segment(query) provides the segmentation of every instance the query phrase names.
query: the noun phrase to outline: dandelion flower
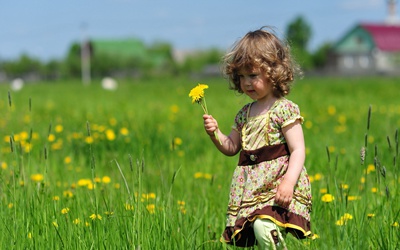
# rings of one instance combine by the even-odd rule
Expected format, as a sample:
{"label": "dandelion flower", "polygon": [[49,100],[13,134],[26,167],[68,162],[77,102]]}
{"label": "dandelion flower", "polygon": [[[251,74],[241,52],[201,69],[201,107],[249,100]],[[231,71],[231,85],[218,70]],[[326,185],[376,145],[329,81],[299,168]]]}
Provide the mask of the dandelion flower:
{"label": "dandelion flower", "polygon": [[97,220],[102,220],[102,216],[99,214],[92,214],[91,216],[90,214],[90,219],[94,220],[99,219]]}
{"label": "dandelion flower", "polygon": [[329,203],[333,201],[334,200],[334,196],[330,194],[326,193],[328,194],[324,194],[321,199],[323,202]]}
{"label": "dandelion flower", "polygon": [[[205,114],[208,114],[208,111],[205,99],[204,89],[208,89],[208,85],[203,84],[199,84],[191,90],[188,96],[192,98],[192,103],[197,103],[201,105]],[[214,133],[215,136],[217,140],[218,139],[219,142],[222,146],[222,143],[219,138],[215,130]]]}
{"label": "dandelion flower", "polygon": [[106,133],[106,136],[109,141],[111,141],[115,140],[116,136],[113,130],[111,129],[107,129],[105,133]]}
{"label": "dandelion flower", "polygon": [[[203,84],[199,84],[191,90],[188,96],[192,98],[192,103],[200,103],[203,99],[205,95],[204,90],[207,89],[208,89],[208,85]],[[206,110],[205,108],[205,111],[207,114]]]}
{"label": "dandelion flower", "polygon": [[150,214],[154,214],[155,212],[155,205],[154,204],[150,204],[146,206],[146,208]]}
{"label": "dandelion flower", "polygon": [[111,182],[111,178],[108,176],[104,176],[104,178],[103,176],[101,180],[102,182],[103,183],[107,184]]}
{"label": "dandelion flower", "polygon": [[43,181],[44,177],[42,174],[32,174],[31,176],[31,180],[35,182],[39,182]]}
{"label": "dandelion flower", "polygon": [[61,211],[62,214],[66,214],[71,210],[68,208],[63,208]]}

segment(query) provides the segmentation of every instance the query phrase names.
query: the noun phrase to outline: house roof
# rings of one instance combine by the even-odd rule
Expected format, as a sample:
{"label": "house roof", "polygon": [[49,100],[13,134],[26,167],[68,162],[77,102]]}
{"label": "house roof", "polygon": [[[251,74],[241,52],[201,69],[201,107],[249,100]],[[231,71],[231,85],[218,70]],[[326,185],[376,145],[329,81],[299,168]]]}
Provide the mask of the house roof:
{"label": "house roof", "polygon": [[371,35],[372,39],[374,42],[376,47],[383,51],[400,51],[400,25],[377,24],[369,24],[363,23],[365,24],[360,24],[360,27],[364,29]]}

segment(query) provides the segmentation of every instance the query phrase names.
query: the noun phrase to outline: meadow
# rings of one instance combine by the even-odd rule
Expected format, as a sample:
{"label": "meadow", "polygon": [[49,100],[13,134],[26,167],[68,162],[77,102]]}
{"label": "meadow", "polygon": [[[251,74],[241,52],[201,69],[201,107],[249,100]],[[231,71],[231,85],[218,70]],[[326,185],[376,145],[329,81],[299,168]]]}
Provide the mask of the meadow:
{"label": "meadow", "polygon": [[[187,93],[198,83],[207,84],[206,97],[209,112],[218,119],[221,130],[228,134],[236,112],[250,100],[229,90],[225,79],[205,79],[199,80],[180,78],[121,82],[116,90],[104,90],[97,81],[86,87],[79,82],[67,82],[26,84],[20,91],[14,91],[6,84],[0,85],[0,199],[0,249],[237,249],[218,242],[225,225],[225,215],[231,176],[238,158],[224,156],[215,149],[202,126],[202,108],[192,103]],[[313,238],[300,241],[288,235],[287,244],[289,249],[400,249],[399,129],[400,123],[399,78],[305,78],[295,83],[289,98],[298,104],[305,119],[303,125],[307,152],[306,167],[312,183],[313,197],[312,226]]]}

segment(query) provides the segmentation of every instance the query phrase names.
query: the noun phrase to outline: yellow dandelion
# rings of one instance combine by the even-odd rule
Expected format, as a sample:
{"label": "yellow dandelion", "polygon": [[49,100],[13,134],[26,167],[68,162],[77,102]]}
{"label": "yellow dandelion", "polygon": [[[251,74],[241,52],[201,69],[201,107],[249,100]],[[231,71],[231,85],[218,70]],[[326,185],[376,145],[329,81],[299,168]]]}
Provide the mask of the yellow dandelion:
{"label": "yellow dandelion", "polygon": [[31,180],[35,182],[39,182],[43,181],[44,177],[42,174],[32,174],[30,178],[31,178]]}
{"label": "yellow dandelion", "polygon": [[205,179],[207,179],[211,180],[212,179],[212,175],[207,173],[205,173],[204,176]]}
{"label": "yellow dandelion", "polygon": [[14,204],[13,203],[9,203],[8,206],[9,210],[10,209],[14,207]]}
{"label": "yellow dandelion", "polygon": [[347,199],[348,201],[352,201],[359,200],[362,198],[359,196],[348,196]]}
{"label": "yellow dandelion", "polygon": [[27,237],[29,238],[27,239],[32,239],[32,234],[33,233],[29,232]]}
{"label": "yellow dandelion", "polygon": [[366,173],[369,174],[370,174],[370,173],[375,171],[375,165],[374,164],[370,164],[367,166]]}
{"label": "yellow dandelion", "polygon": [[127,136],[129,134],[129,130],[125,127],[124,127],[120,129],[120,134],[125,135],[123,136]]}
{"label": "yellow dandelion", "polygon": [[342,217],[341,219],[337,220],[335,224],[338,226],[342,226],[346,223],[345,219],[344,221]]}
{"label": "yellow dandelion", "polygon": [[58,223],[55,221],[53,221],[52,224],[55,228],[58,228]]}
{"label": "yellow dandelion", "polygon": [[86,138],[85,136],[85,143],[88,144],[92,144],[94,140],[93,139],[91,136],[87,136]]}
{"label": "yellow dandelion", "polygon": [[321,188],[320,191],[321,194],[326,194],[328,192],[327,188]]}
{"label": "yellow dandelion", "polygon": [[99,219],[97,220],[102,220],[102,216],[99,214],[93,214],[88,217],[93,220]]}
{"label": "yellow dandelion", "polygon": [[375,187],[372,187],[371,190],[372,193],[377,193],[378,191],[379,190]]}
{"label": "yellow dandelion", "polygon": [[59,201],[60,199],[60,197],[58,196],[53,196],[52,200],[55,201]]}
{"label": "yellow dandelion", "polygon": [[342,218],[346,220],[352,220],[353,218],[354,217],[350,214],[349,213],[345,213]]}
{"label": "yellow dandelion", "polygon": [[328,106],[328,113],[331,117],[332,116],[336,114],[336,107],[332,105]]}
{"label": "yellow dandelion", "polygon": [[60,133],[63,131],[63,126],[59,124],[55,126],[55,132]]}
{"label": "yellow dandelion", "polygon": [[1,162],[1,164],[0,165],[3,170],[6,170],[7,168],[8,167],[6,162]]}
{"label": "yellow dandelion", "polygon": [[125,204],[125,210],[133,210],[134,209],[133,205],[129,204]]}
{"label": "yellow dandelion", "polygon": [[154,214],[155,212],[155,204],[148,204],[146,207],[146,208],[150,214]]}
{"label": "yellow dandelion", "polygon": [[64,163],[67,164],[71,163],[72,160],[71,157],[67,156],[64,158]]}
{"label": "yellow dandelion", "polygon": [[372,218],[376,216],[374,215],[376,214],[371,213],[367,214],[368,219],[369,218]]}
{"label": "yellow dandelion", "polygon": [[324,194],[321,199],[323,202],[329,203],[333,201],[334,200],[334,196],[330,194],[326,193],[328,194]]}
{"label": "yellow dandelion", "polygon": [[103,176],[101,180],[101,182],[107,184],[111,182],[111,178],[108,176]]}
{"label": "yellow dandelion", "polygon": [[107,129],[105,133],[106,133],[106,136],[107,140],[111,141],[115,140],[116,136],[113,130],[111,129]]}
{"label": "yellow dandelion", "polygon": [[66,214],[71,210],[68,208],[63,208],[61,211],[62,214]]}
{"label": "yellow dandelion", "polygon": [[318,173],[314,175],[315,180],[318,181],[322,179],[323,175],[319,173]]}
{"label": "yellow dandelion", "polygon": [[73,193],[69,190],[67,190],[63,192],[63,196],[67,198],[72,198],[73,197]]}
{"label": "yellow dandelion", "polygon": [[174,141],[174,145],[178,145],[178,146],[182,144],[182,139],[178,137],[175,137],[173,143]]}
{"label": "yellow dandelion", "polygon": [[73,220],[73,224],[77,225],[80,224],[81,220],[78,218],[77,218]]}
{"label": "yellow dandelion", "polygon": [[[207,89],[208,89],[208,85],[203,84],[199,84],[191,90],[188,96],[192,98],[192,103],[199,103],[203,100],[205,93],[204,95],[204,90]],[[207,111],[206,113],[208,113]]]}
{"label": "yellow dandelion", "polygon": [[341,188],[344,189],[348,189],[349,188],[348,184],[341,184]]}
{"label": "yellow dandelion", "polygon": [[392,225],[392,227],[399,227],[399,223],[398,222],[394,222]]}
{"label": "yellow dandelion", "polygon": [[200,172],[196,172],[194,175],[195,180],[196,179],[203,178],[204,174]]}
{"label": "yellow dandelion", "polygon": [[56,138],[54,134],[49,134],[48,137],[48,141],[51,142],[55,141]]}

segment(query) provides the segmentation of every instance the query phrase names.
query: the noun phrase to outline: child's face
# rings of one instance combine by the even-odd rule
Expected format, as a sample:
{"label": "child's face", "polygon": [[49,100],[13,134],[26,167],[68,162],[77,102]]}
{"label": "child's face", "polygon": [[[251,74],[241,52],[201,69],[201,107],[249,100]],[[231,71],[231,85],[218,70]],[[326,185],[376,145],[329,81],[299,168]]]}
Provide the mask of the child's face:
{"label": "child's face", "polygon": [[244,93],[254,100],[261,101],[265,100],[273,96],[272,86],[263,72],[259,69],[254,68],[249,70],[247,69],[243,69],[238,72],[238,74],[240,81],[240,85],[243,92]]}

